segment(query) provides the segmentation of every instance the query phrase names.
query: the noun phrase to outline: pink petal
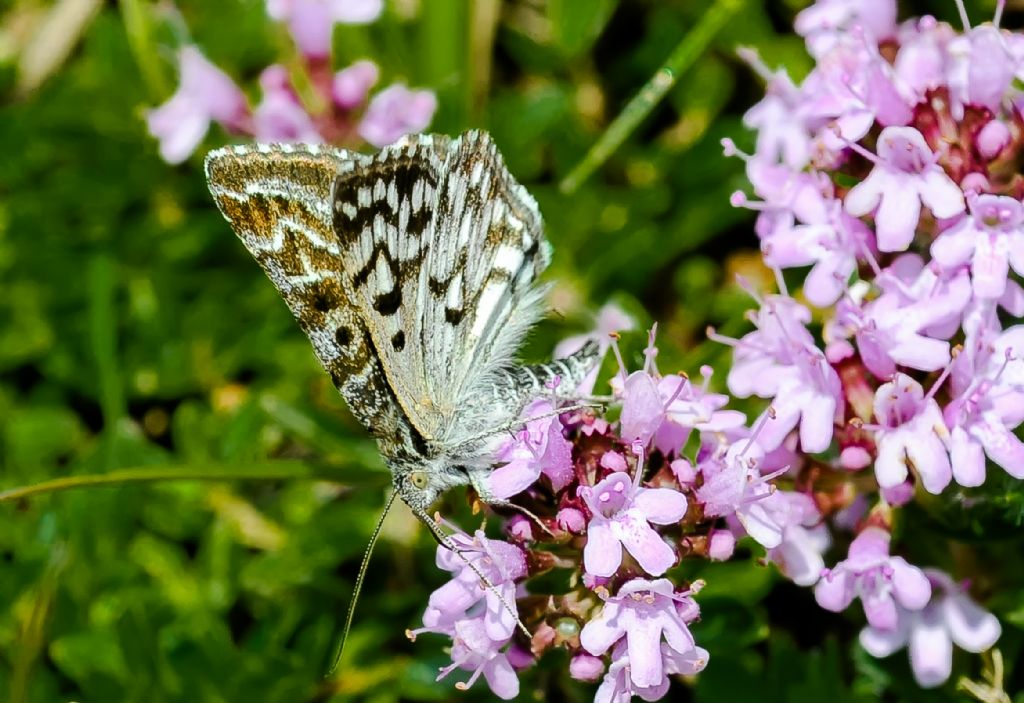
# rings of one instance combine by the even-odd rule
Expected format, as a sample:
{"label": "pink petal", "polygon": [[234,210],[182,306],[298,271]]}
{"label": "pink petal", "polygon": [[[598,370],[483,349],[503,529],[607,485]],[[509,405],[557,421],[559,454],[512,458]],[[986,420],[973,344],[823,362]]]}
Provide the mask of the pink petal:
{"label": "pink petal", "polygon": [[1024,478],[1024,443],[1005,427],[993,422],[979,422],[973,427],[972,434],[981,441],[988,457],[1003,468],[1009,474],[1015,478]]}
{"label": "pink petal", "polygon": [[876,167],[865,180],[855,186],[848,192],[844,202],[844,207],[849,214],[855,217],[860,217],[871,213],[878,205],[888,185],[887,180],[887,174],[881,169]]}
{"label": "pink petal", "polygon": [[909,610],[919,610],[925,607],[931,597],[932,592],[931,585],[924,573],[901,557],[892,557],[889,563],[892,570],[892,579],[895,597],[903,607]]}
{"label": "pink petal", "polygon": [[892,630],[896,628],[898,623],[898,616],[895,602],[888,593],[872,592],[861,595],[865,616],[870,626],[876,629],[885,630]]}
{"label": "pink petal", "polygon": [[970,259],[975,246],[976,236],[975,230],[970,226],[971,218],[963,221],[964,226],[960,226],[940,234],[931,246],[931,253],[933,258],[944,267],[948,269],[954,268],[966,262]]}
{"label": "pink petal", "polygon": [[621,564],[622,556],[622,548],[618,538],[613,530],[612,523],[601,517],[594,517],[589,524],[587,532],[587,542],[584,549],[584,566],[586,571],[594,576],[608,577],[612,576]]}
{"label": "pink petal", "polygon": [[842,570],[835,570],[830,573],[822,576],[815,587],[815,599],[822,608],[834,612],[841,612],[849,606],[853,599],[854,595],[852,579],[848,573]]}
{"label": "pink petal", "polygon": [[647,521],[661,525],[667,525],[680,521],[686,512],[687,504],[685,496],[676,490],[665,488],[649,489],[639,488],[634,498],[633,505],[642,512]]}
{"label": "pink petal", "polygon": [[533,460],[524,458],[514,460],[505,465],[493,470],[488,477],[488,484],[493,495],[501,499],[507,499],[522,492],[531,486],[540,477],[540,467]]}
{"label": "pink petal", "polygon": [[904,482],[909,474],[905,460],[905,446],[901,437],[894,434],[884,434],[877,441],[878,453],[875,463],[875,472],[879,485],[884,488],[891,488]]}
{"label": "pink petal", "polygon": [[516,673],[504,654],[499,654],[494,657],[484,666],[483,675],[493,693],[503,700],[510,700],[515,698],[519,695],[520,687]]}
{"label": "pink petal", "polygon": [[875,216],[877,241],[879,250],[885,252],[905,251],[913,240],[916,228],[920,218],[920,210],[921,206],[917,191],[916,183],[908,177],[894,178],[889,179],[887,191],[882,195],[881,203]]}
{"label": "pink petal", "polygon": [[1006,251],[1000,251],[1000,247],[994,246],[988,237],[978,237],[973,257],[971,272],[974,293],[977,297],[987,299],[997,299],[1002,296],[1007,281],[1009,270],[1009,264]]}
{"label": "pink petal", "polygon": [[954,642],[961,648],[974,653],[979,653],[992,647],[1001,635],[1001,625],[996,617],[979,606],[965,594],[948,595],[942,604],[945,623]]}
{"label": "pink petal", "polygon": [[661,651],[662,619],[649,617],[631,618],[626,630],[626,637],[630,666],[630,678],[636,686],[647,687],[659,685],[664,679],[663,659]]}
{"label": "pink petal", "polygon": [[[614,533],[626,549],[646,572],[654,576],[659,576],[671,567],[675,561],[675,554],[656,531],[648,524],[638,509],[630,509],[616,518],[612,523]],[[612,575],[593,572],[597,575]]]}
{"label": "pink petal", "polygon": [[889,656],[907,644],[908,634],[905,627],[900,627],[890,630],[882,630],[868,626],[864,628],[859,634],[859,642],[866,651],[874,657],[881,658]]}
{"label": "pink petal", "polygon": [[822,394],[811,395],[802,412],[800,424],[800,440],[803,450],[810,453],[816,453],[824,451],[830,446],[834,427],[834,421],[837,403],[834,397]]}
{"label": "pink petal", "polygon": [[968,434],[963,428],[958,426],[954,428],[951,434],[951,460],[953,475],[959,485],[967,487],[980,486],[984,483],[986,462],[982,445]]}
{"label": "pink petal", "polygon": [[915,679],[922,688],[931,688],[942,684],[950,677],[952,665],[952,643],[948,634],[937,619],[922,617],[910,632],[909,649],[911,664]]}
{"label": "pink petal", "polygon": [[965,202],[963,193],[953,180],[940,168],[937,167],[923,174],[923,183],[919,187],[921,201],[928,207],[937,218],[948,218],[965,211]]}
{"label": "pink petal", "polygon": [[952,472],[947,451],[941,440],[933,433],[924,434],[919,432],[906,446],[908,456],[916,469],[926,490],[933,494],[938,494],[952,481]]}
{"label": "pink petal", "polygon": [[580,633],[580,643],[584,650],[595,656],[603,655],[610,648],[626,633],[622,621],[622,609],[619,605],[606,603],[598,616],[585,624]]}
{"label": "pink petal", "polygon": [[736,511],[736,516],[748,534],[761,545],[769,549],[776,547],[782,542],[783,528],[771,513],[766,508],[764,504],[771,498],[765,498],[757,502],[749,503]]}

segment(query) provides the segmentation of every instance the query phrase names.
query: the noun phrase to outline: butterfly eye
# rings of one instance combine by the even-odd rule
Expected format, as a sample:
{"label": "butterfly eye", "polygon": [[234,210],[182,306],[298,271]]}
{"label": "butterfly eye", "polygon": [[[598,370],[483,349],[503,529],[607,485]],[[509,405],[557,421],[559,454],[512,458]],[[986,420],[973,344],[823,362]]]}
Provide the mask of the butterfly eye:
{"label": "butterfly eye", "polygon": [[410,474],[410,481],[415,487],[422,490],[426,488],[428,484],[428,478],[426,473],[422,471],[415,471]]}

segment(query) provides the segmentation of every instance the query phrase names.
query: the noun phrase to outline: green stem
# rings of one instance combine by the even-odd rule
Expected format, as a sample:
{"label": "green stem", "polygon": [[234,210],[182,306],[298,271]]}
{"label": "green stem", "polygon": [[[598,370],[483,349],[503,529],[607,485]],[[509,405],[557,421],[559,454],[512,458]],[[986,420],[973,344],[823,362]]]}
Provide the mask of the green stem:
{"label": "green stem", "polygon": [[179,465],[136,467],[95,474],[62,477],[25,486],[12,488],[0,492],[0,503],[20,500],[36,495],[83,488],[174,480],[210,481],[251,480],[329,480],[351,485],[383,485],[387,483],[387,476],[384,472],[361,469],[357,471],[290,460],[282,460],[242,466],[220,464],[183,466]]}
{"label": "green stem", "polygon": [[745,0],[718,0],[703,16],[699,22],[679,43],[662,66],[613,121],[576,167],[560,182],[559,189],[566,194],[572,194],[601,165],[605,162],[640,123],[658,104],[675,84],[678,79],[700,55],[714,37],[740,8]]}
{"label": "green stem", "polygon": [[149,7],[144,8],[139,0],[121,0],[119,4],[123,22],[131,51],[138,66],[150,99],[157,101],[165,99],[169,94],[169,87],[154,44],[150,25]]}

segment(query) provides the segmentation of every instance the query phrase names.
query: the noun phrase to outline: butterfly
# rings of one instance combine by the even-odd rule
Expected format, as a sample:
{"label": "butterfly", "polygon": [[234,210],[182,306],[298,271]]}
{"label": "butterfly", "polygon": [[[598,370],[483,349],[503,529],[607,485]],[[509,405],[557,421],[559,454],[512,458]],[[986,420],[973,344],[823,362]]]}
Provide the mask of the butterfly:
{"label": "butterfly", "polygon": [[375,438],[393,479],[395,491],[442,544],[451,545],[426,510],[448,488],[471,485],[485,503],[504,504],[487,487],[494,439],[522,424],[520,415],[528,401],[542,394],[570,395],[600,360],[598,345],[592,342],[571,356],[544,364],[518,365],[513,361],[527,331],[542,316],[545,288],[535,281],[551,260],[537,203],[511,175],[488,133],[471,130],[454,139],[439,135],[410,136],[371,155],[319,145],[262,144],[226,147],[209,153],[205,163],[207,182],[219,209],[277,289],[311,341],[315,353],[352,412]]}

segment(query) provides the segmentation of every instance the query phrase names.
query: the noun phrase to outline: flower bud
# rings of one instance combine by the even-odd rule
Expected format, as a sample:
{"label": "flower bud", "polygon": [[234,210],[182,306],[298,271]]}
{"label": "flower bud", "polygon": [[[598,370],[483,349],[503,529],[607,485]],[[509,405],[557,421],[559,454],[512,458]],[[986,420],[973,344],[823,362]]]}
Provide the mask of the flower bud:
{"label": "flower bud", "polygon": [[570,662],[569,669],[570,675],[577,680],[589,682],[597,681],[604,672],[604,664],[601,658],[580,652]]}

